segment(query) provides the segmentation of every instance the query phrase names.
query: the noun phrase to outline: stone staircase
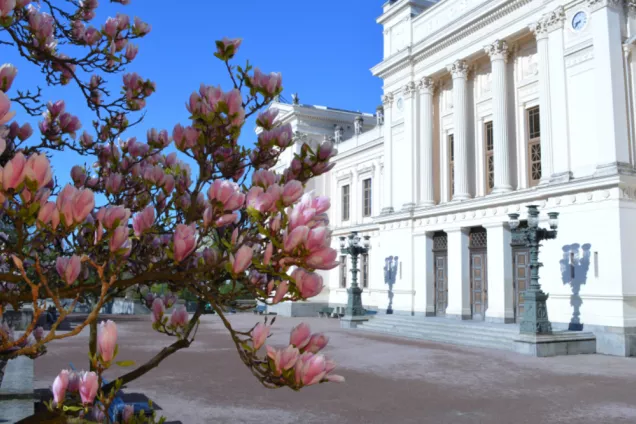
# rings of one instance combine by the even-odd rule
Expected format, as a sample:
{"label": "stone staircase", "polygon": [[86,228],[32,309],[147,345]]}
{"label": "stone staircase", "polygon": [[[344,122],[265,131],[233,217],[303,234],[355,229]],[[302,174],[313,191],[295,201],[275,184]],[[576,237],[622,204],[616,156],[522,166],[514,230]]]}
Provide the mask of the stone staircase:
{"label": "stone staircase", "polygon": [[377,315],[356,328],[364,331],[389,334],[389,335],[449,344],[469,346],[474,347],[515,351],[514,338],[519,335],[519,326],[514,324],[502,324],[488,323],[481,321],[461,321],[438,317],[418,317],[394,315]]}

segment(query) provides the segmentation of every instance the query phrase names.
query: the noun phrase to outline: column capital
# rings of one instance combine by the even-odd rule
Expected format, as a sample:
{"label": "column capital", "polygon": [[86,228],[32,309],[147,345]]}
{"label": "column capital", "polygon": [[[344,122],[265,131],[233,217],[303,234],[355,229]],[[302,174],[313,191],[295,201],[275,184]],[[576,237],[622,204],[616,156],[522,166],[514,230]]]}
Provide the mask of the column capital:
{"label": "column capital", "polygon": [[502,60],[505,62],[507,62],[511,49],[509,49],[508,43],[503,40],[497,40],[484,48],[485,52],[491,57],[491,61]]}
{"label": "column capital", "polygon": [[416,85],[413,81],[409,82],[404,86],[402,90],[404,94],[405,98],[409,98],[413,96],[415,94],[416,90]]}
{"label": "column capital", "polygon": [[447,70],[451,73],[453,79],[461,78],[466,79],[468,75],[470,69],[466,61],[462,60],[458,60],[452,64],[447,66]]}
{"label": "column capital", "polygon": [[[535,23],[529,26],[531,30],[535,35],[538,40],[547,37],[550,32],[559,29],[563,29],[566,17],[564,6],[559,6],[551,12],[545,14]],[[587,0],[590,1],[600,1],[598,0]]]}
{"label": "column capital", "polygon": [[391,93],[389,92],[382,97],[382,103],[385,105],[391,105],[393,102],[394,98],[393,93]]}
{"label": "column capital", "polygon": [[594,12],[602,8],[606,7],[610,7],[618,9],[622,9],[626,8],[632,12],[636,11],[636,1],[632,0],[587,0],[587,5],[591,12]]}
{"label": "column capital", "polygon": [[435,89],[435,81],[430,77],[424,77],[419,80],[417,87],[419,89],[420,93],[427,94],[433,94]]}

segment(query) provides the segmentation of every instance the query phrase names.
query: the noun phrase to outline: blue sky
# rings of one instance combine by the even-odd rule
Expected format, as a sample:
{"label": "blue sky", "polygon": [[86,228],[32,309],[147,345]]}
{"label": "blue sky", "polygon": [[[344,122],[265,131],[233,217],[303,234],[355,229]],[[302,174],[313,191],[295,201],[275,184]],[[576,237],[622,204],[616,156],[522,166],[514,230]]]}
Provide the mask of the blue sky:
{"label": "blue sky", "polygon": [[[214,57],[214,41],[225,36],[244,38],[236,63],[243,64],[246,60],[268,72],[282,72],[285,98],[291,99],[291,94],[298,91],[301,102],[369,112],[373,112],[380,102],[381,80],[372,76],[369,69],[380,61],[382,56],[382,27],[374,22],[381,12],[382,0],[326,0],[319,2],[305,2],[296,0],[260,1],[183,0],[179,2],[160,0],[132,0],[129,6],[113,5],[102,0],[94,25],[119,11],[131,16],[138,16],[152,25],[152,32],[140,42],[139,54],[129,69],[157,82],[157,92],[149,99],[145,122],[128,133],[145,141],[145,131],[153,127],[171,131],[176,123],[186,124],[188,115],[184,105],[190,94],[202,83],[227,87],[228,78],[222,63]],[[90,129],[91,114],[86,112],[83,100],[74,86],[70,85],[62,88],[44,88],[44,100],[66,99],[68,110],[81,118],[84,128]],[[11,54],[6,47],[2,47],[2,62],[15,63],[19,68],[19,74],[9,95],[15,95],[15,88],[25,88],[44,81],[38,69]],[[63,153],[54,158],[55,173],[61,183],[67,181],[70,168],[77,160],[73,154]],[[249,145],[254,142],[253,122],[248,122],[241,139],[242,144]],[[26,122],[26,115],[18,109],[17,122]],[[121,81],[121,76],[108,76],[112,80]]]}

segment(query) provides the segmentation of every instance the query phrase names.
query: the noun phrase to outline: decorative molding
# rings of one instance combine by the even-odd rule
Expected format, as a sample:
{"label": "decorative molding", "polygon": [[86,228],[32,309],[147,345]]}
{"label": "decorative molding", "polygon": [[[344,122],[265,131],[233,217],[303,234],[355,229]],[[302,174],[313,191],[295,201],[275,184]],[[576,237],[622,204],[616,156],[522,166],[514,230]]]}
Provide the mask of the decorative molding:
{"label": "decorative molding", "polygon": [[535,23],[529,26],[530,30],[535,33],[537,40],[544,39],[552,31],[563,28],[566,17],[564,6],[560,6],[551,12],[545,14]]}
{"label": "decorative molding", "polygon": [[382,97],[382,103],[385,105],[392,105],[394,98],[393,93],[388,93]]}
{"label": "decorative molding", "polygon": [[592,47],[588,47],[573,54],[566,56],[565,60],[565,64],[566,68],[568,68],[593,59],[594,57],[594,51]]}
{"label": "decorative molding", "polygon": [[497,40],[484,48],[485,52],[490,56],[491,61],[500,60],[507,62],[511,52],[507,42],[503,40]]}
{"label": "decorative molding", "polygon": [[467,79],[468,75],[470,69],[465,60],[457,60],[451,65],[447,65],[447,69],[451,74],[453,79],[462,78]]}
{"label": "decorative molding", "polygon": [[424,77],[419,80],[417,87],[420,91],[421,93],[430,94],[434,94],[436,87],[435,81],[432,78],[428,77]]}
{"label": "decorative molding", "polygon": [[619,9],[626,8],[633,12],[636,8],[635,0],[587,0],[587,5],[591,12],[594,12],[604,7],[611,7]]}
{"label": "decorative molding", "polygon": [[411,81],[412,82],[409,82],[404,86],[402,90],[406,98],[409,98],[414,95],[417,89],[415,83]]}

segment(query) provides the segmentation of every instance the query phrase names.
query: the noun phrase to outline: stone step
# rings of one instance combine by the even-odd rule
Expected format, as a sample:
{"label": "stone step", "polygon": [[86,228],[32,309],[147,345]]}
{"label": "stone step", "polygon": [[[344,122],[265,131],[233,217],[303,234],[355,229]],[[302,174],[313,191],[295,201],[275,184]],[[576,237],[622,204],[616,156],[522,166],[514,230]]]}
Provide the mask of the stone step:
{"label": "stone step", "polygon": [[381,328],[369,328],[365,326],[360,326],[359,329],[366,332],[389,334],[396,337],[401,337],[447,344],[473,347],[490,349],[505,350],[509,350],[514,351],[514,342],[510,339],[503,339],[487,340],[483,338],[453,338],[450,334],[436,333],[430,333],[428,334],[405,331],[398,331]]}
{"label": "stone step", "polygon": [[504,336],[493,334],[489,334],[450,332],[450,333],[443,330],[415,330],[411,329],[369,325],[366,324],[359,327],[364,330],[380,332],[397,335],[408,334],[415,338],[440,340],[445,341],[455,341],[461,345],[463,340],[467,344],[471,345],[476,342],[480,342],[498,344],[513,344],[513,336]]}
{"label": "stone step", "polygon": [[429,330],[442,329],[449,332],[469,333],[480,334],[494,334],[513,337],[519,334],[519,330],[517,326],[512,326],[509,328],[496,327],[484,325],[453,323],[448,324],[444,323],[428,322],[403,321],[391,320],[374,320],[367,321],[364,325],[392,327],[395,328],[406,328],[416,330]]}
{"label": "stone step", "polygon": [[399,323],[412,323],[420,325],[449,326],[474,327],[500,329],[504,331],[518,331],[518,325],[512,324],[507,324],[493,323],[481,321],[465,320],[459,320],[440,318],[436,317],[432,318],[417,317],[401,316],[389,315],[370,318],[370,321],[392,322]]}

